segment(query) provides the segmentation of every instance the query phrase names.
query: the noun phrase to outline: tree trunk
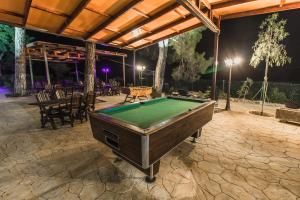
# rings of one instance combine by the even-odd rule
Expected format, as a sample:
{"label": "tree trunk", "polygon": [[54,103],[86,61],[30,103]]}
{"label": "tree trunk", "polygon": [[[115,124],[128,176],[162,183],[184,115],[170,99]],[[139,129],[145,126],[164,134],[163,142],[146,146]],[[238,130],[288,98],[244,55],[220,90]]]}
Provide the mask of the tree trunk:
{"label": "tree trunk", "polygon": [[25,31],[24,29],[15,27],[15,70],[14,89],[14,93],[16,94],[25,95],[26,91],[26,66],[25,47]]}
{"label": "tree trunk", "polygon": [[165,40],[159,43],[159,54],[156,66],[155,75],[155,84],[154,84],[156,91],[161,92],[162,92],[163,84],[164,80],[165,68],[167,56],[168,46],[168,40]]}
{"label": "tree trunk", "polygon": [[264,79],[263,85],[262,98],[262,104],[261,111],[261,115],[263,115],[264,109],[265,100],[267,96],[268,83],[267,78],[268,80],[268,74],[269,56],[266,61],[266,65]]}
{"label": "tree trunk", "polygon": [[1,53],[0,56],[0,78],[2,75],[2,70],[1,61],[4,54],[5,53]]}
{"label": "tree trunk", "polygon": [[95,43],[87,42],[86,43],[86,58],[85,63],[84,80],[84,93],[93,92],[94,90],[94,77],[95,59]]}

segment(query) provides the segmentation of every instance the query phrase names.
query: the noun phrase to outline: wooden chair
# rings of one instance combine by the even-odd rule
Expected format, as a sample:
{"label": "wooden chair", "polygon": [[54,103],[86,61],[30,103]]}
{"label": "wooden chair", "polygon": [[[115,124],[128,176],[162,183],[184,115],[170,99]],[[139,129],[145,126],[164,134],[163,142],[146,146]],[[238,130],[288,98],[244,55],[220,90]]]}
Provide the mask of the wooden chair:
{"label": "wooden chair", "polygon": [[55,91],[55,98],[58,99],[66,99],[66,95],[64,91],[61,89],[59,89]]}
{"label": "wooden chair", "polygon": [[61,119],[59,106],[49,105],[45,104],[45,102],[50,100],[50,96],[49,93],[41,92],[40,92],[36,94],[36,98],[40,109],[41,121],[41,127],[44,128],[47,122],[51,122],[50,123],[53,129],[56,129],[56,124],[55,126],[54,118],[59,118]]}
{"label": "wooden chair", "polygon": [[72,99],[72,103],[73,119],[77,119],[80,120],[81,124],[83,121],[84,115],[85,113],[83,99],[83,97],[80,92],[79,94],[77,91],[77,93],[73,93]]}
{"label": "wooden chair", "polygon": [[44,88],[45,92],[52,92],[52,90],[53,88],[51,84],[46,84]]}
{"label": "wooden chair", "polygon": [[113,95],[120,95],[121,93],[121,88],[118,86],[114,86],[111,88],[112,94]]}
{"label": "wooden chair", "polygon": [[[73,128],[75,119],[80,119],[81,123],[83,121],[82,102],[82,95],[78,94],[74,94],[73,96],[72,94],[70,101],[65,103],[65,105],[61,106],[61,113],[63,120],[64,123],[67,122],[69,122]],[[66,121],[65,118],[66,117],[70,118],[69,119],[69,121]]]}

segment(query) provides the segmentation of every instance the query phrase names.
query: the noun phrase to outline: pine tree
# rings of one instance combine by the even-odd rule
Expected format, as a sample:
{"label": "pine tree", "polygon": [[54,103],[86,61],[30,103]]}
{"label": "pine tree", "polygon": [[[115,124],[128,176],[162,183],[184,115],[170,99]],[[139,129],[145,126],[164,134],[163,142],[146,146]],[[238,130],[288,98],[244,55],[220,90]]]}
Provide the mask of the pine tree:
{"label": "pine tree", "polygon": [[182,34],[174,37],[171,41],[171,45],[175,52],[175,54],[173,57],[173,62],[179,62],[179,64],[174,70],[173,68],[172,76],[174,80],[178,81],[182,80],[188,82],[192,84],[192,90],[193,88],[193,83],[200,79],[201,74],[205,72],[209,66],[211,66],[213,62],[212,58],[206,59],[205,57],[205,53],[198,53],[196,49],[198,44],[202,38],[202,32],[206,29],[203,27],[196,29]]}

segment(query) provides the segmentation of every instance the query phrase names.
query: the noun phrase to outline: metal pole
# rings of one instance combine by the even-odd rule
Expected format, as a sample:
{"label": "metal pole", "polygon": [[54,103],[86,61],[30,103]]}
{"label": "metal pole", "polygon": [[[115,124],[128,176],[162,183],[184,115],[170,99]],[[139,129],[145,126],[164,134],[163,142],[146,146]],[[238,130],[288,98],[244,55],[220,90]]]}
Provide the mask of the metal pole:
{"label": "metal pole", "polygon": [[48,62],[46,49],[44,45],[43,47],[44,61],[45,62],[46,74],[47,81],[50,86],[51,84],[49,72]]}
{"label": "metal pole", "polygon": [[141,72],[141,76],[140,74],[141,78],[141,86],[143,86],[143,69]]}
{"label": "metal pole", "polygon": [[136,84],[136,73],[135,75],[136,69],[136,50],[133,50],[133,86],[137,85]]}
{"label": "metal pole", "polygon": [[106,83],[108,83],[108,79],[107,81],[108,77],[107,75],[108,73],[109,72],[105,72],[106,76]]}
{"label": "metal pole", "polygon": [[225,109],[229,111],[230,109],[231,111],[230,105],[230,101],[231,93],[230,95],[231,88],[230,90],[231,86],[231,78],[232,66],[230,66],[229,69],[229,77],[227,91],[227,96],[226,107]]}
{"label": "metal pole", "polygon": [[[214,42],[214,65],[213,69],[212,84],[211,98],[212,100],[216,100],[216,82],[217,76],[218,62],[219,46],[219,38],[220,32],[216,32],[218,33],[215,33]],[[220,24],[221,18],[219,17],[217,22],[218,28],[220,28]]]}
{"label": "metal pole", "polygon": [[31,83],[31,87],[34,88],[34,82],[33,75],[32,62],[30,54],[29,56],[29,65],[30,71]]}
{"label": "metal pole", "polygon": [[78,72],[77,61],[75,61],[75,68],[76,76],[77,84],[79,81],[79,77]]}
{"label": "metal pole", "polygon": [[125,77],[126,79],[125,74],[125,58],[123,55],[122,59],[123,57],[123,84],[124,88],[126,85],[126,81]]}

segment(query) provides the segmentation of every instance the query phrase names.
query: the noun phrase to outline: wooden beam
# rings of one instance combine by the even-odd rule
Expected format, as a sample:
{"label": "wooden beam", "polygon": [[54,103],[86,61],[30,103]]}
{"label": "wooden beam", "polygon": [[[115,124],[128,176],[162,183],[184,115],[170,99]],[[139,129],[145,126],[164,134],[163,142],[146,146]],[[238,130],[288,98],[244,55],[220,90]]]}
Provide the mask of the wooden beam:
{"label": "wooden beam", "polygon": [[3,14],[14,16],[14,17],[23,18],[24,16],[20,14],[13,12],[5,10],[4,10],[0,8],[0,13]]}
{"label": "wooden beam", "polygon": [[93,30],[88,34],[86,35],[84,39],[88,39],[92,37],[92,36],[96,34],[110,24],[115,20],[125,13],[126,12],[135,6],[143,0],[135,0],[128,4],[124,7],[123,7],[115,14],[106,20],[102,23],[100,24]]}
{"label": "wooden beam", "polygon": [[[216,88],[217,76],[219,55],[219,38],[220,34],[219,33],[215,33],[214,38],[214,57],[213,72],[212,79],[211,94],[211,98],[212,100],[216,100]],[[220,30],[221,19],[220,16],[217,20],[217,25]]]}
{"label": "wooden beam", "polygon": [[283,11],[295,9],[299,9],[300,7],[300,2],[294,2],[296,3],[292,3],[286,4],[281,7],[277,6],[273,6],[256,10],[253,10],[236,13],[226,15],[222,16],[222,19],[227,20],[225,19],[230,19],[243,17],[257,15],[270,13]]}
{"label": "wooden beam", "polygon": [[82,0],[80,3],[74,10],[70,16],[71,17],[68,17],[61,27],[58,29],[57,33],[60,34],[68,27],[81,12],[88,4],[91,0]]}
{"label": "wooden beam", "polygon": [[[178,35],[178,33],[176,32],[173,33],[168,35],[153,41],[151,43],[147,43],[134,48],[136,49],[137,50],[144,48],[148,46],[150,46],[164,40],[172,37]],[[199,24],[196,24],[192,26],[185,29],[180,30],[180,34],[181,34],[194,29],[199,27],[203,25],[202,23],[197,23]]]}
{"label": "wooden beam", "polygon": [[[208,0],[201,0],[200,2],[205,5],[205,7],[209,9],[210,11],[211,9],[211,5]],[[201,5],[200,6],[201,8]]]}
{"label": "wooden beam", "polygon": [[173,28],[170,28],[172,31],[180,33],[178,32],[180,31],[176,29],[172,27]]}
{"label": "wooden beam", "polygon": [[26,25],[29,13],[30,8],[31,6],[32,0],[27,0],[25,6],[24,12],[23,25],[24,27]]}
{"label": "wooden beam", "polygon": [[[178,20],[176,20],[168,24],[162,26],[158,28],[153,30],[149,33],[144,33],[146,34],[141,35],[130,40],[125,44],[121,46],[128,46],[138,41],[146,38],[171,28],[177,25],[187,21],[193,18],[194,16],[190,14],[184,18],[182,18]],[[175,31],[178,33],[181,31]]]}
{"label": "wooden beam", "polygon": [[164,15],[169,12],[170,12],[179,7],[179,6],[176,2],[174,3],[162,10],[156,13],[148,18],[145,19],[133,26],[125,28],[122,32],[118,34],[103,42],[107,43],[110,43],[115,40],[121,37],[138,28],[145,25],[146,24]]}
{"label": "wooden beam", "polygon": [[211,30],[211,31],[216,33],[220,31],[216,25],[198,8],[195,4],[188,0],[175,0],[181,5],[193,15],[197,18],[207,27]]}
{"label": "wooden beam", "polygon": [[48,60],[47,55],[47,51],[45,45],[42,49],[44,58],[45,66],[46,73],[46,77],[48,85],[51,85],[51,83],[49,71]]}
{"label": "wooden beam", "polygon": [[34,82],[33,73],[32,64],[32,60],[30,56],[31,55],[28,56],[29,64],[30,74],[31,86],[32,90],[34,87]]}
{"label": "wooden beam", "polygon": [[212,7],[212,10],[217,9],[221,9],[227,7],[234,6],[250,2],[257,1],[255,0],[230,0],[232,1],[228,1],[220,3],[213,4],[211,7]]}
{"label": "wooden beam", "polygon": [[283,7],[286,2],[286,0],[281,0],[280,3],[280,7]]}

